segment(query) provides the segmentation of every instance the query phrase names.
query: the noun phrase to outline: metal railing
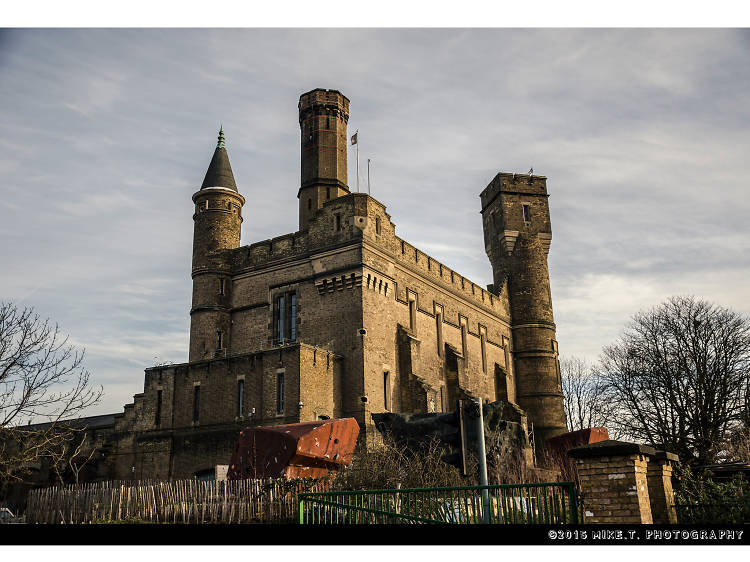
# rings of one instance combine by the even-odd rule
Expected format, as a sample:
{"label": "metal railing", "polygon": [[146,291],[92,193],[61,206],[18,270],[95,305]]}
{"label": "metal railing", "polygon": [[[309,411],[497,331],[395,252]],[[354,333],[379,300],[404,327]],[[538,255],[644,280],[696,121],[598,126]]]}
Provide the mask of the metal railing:
{"label": "metal railing", "polygon": [[[352,491],[341,491],[299,494],[299,523],[304,524],[420,524],[426,523],[455,524],[574,524],[579,522],[575,488],[572,482],[547,483],[408,489]],[[488,491],[489,499],[487,512],[483,510],[482,490]]]}

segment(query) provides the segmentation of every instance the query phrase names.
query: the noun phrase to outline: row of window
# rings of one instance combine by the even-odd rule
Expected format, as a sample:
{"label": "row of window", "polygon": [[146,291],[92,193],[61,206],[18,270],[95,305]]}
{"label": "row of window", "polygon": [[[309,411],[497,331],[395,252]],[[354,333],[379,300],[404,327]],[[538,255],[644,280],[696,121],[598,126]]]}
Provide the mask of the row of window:
{"label": "row of window", "polygon": [[[444,348],[443,331],[443,310],[442,306],[436,306],[436,312],[435,316],[436,322],[436,335],[438,356],[442,357]],[[461,333],[461,338],[462,354],[465,360],[468,357],[467,333],[468,335],[467,320],[463,317],[459,317]],[[486,327],[479,325],[482,366],[483,372],[487,374],[486,335]],[[417,322],[416,315],[417,309],[415,297],[409,296],[409,312],[410,330],[416,334]]]}
{"label": "row of window", "polygon": [[[209,200],[207,199],[196,204],[196,213],[202,213],[210,209],[209,204]],[[231,202],[227,202],[226,208],[233,214],[240,215],[241,211],[241,207]],[[221,208],[220,206],[215,208]]]}
{"label": "row of window", "polygon": [[[285,374],[282,370],[276,373],[276,412],[279,416],[284,413],[284,382]],[[245,416],[245,383],[244,379],[237,380],[236,409],[237,416],[241,418]],[[193,391],[193,412],[192,421],[197,424],[200,419],[200,385],[195,385]],[[162,410],[162,391],[160,388],[157,392],[157,399],[155,417],[155,424],[158,428],[161,424]]]}

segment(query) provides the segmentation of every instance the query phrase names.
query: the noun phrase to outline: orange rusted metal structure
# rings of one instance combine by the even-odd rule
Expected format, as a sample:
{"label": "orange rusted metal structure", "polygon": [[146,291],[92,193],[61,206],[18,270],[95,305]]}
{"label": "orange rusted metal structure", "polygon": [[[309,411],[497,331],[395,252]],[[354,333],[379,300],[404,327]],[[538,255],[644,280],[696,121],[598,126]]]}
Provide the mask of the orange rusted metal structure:
{"label": "orange rusted metal structure", "polygon": [[566,433],[547,439],[546,444],[547,449],[553,454],[557,454],[566,457],[567,451],[573,447],[605,441],[609,439],[608,431],[606,427],[592,427]]}
{"label": "orange rusted metal structure", "polygon": [[250,478],[320,478],[351,464],[354,450],[359,432],[359,426],[355,418],[343,418],[274,426],[245,428],[240,434],[235,451],[231,459],[227,477],[231,480]]}

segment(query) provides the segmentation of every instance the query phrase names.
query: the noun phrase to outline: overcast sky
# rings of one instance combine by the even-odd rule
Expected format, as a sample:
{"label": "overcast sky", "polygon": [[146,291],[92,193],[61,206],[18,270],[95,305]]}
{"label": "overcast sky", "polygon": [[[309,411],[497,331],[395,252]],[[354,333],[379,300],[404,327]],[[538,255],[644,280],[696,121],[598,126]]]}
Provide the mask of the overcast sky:
{"label": "overcast sky", "polygon": [[[74,343],[86,348],[88,369],[105,390],[105,399],[89,413],[119,412],[143,386],[143,369],[157,362],[185,362],[188,350],[193,194],[200,186],[223,122],[229,156],[239,190],[246,198],[242,245],[296,231],[299,159],[298,95],[316,87],[340,89],[351,101],[350,134],[359,129],[361,162],[371,157],[372,194],[386,205],[400,235],[481,286],[493,281],[484,249],[478,195],[498,171],[547,175],[553,231],[549,262],[560,353],[596,360],[603,346],[615,340],[632,314],[676,294],[693,294],[749,314],[750,184],[750,31],[730,30],[155,30],[0,30],[0,299],[31,307],[58,322]],[[350,151],[350,187],[356,184],[354,158]]]}

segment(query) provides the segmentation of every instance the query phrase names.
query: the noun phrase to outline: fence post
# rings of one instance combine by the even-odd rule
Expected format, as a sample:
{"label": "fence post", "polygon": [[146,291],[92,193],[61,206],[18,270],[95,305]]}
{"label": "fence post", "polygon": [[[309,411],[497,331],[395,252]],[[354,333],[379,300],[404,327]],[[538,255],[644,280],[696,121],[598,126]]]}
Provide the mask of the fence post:
{"label": "fence post", "polygon": [[298,497],[299,520],[299,524],[304,524],[304,499],[303,494],[299,494]]}

